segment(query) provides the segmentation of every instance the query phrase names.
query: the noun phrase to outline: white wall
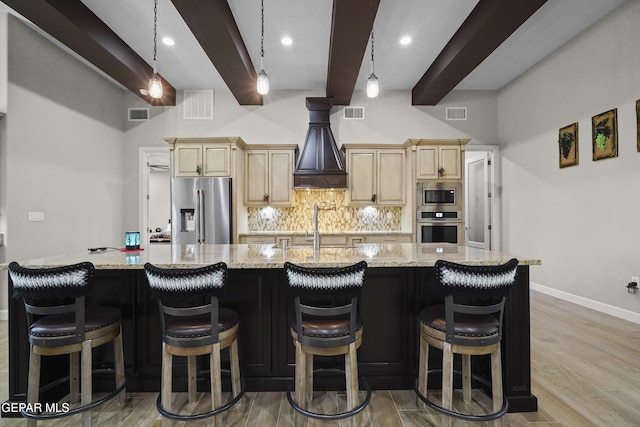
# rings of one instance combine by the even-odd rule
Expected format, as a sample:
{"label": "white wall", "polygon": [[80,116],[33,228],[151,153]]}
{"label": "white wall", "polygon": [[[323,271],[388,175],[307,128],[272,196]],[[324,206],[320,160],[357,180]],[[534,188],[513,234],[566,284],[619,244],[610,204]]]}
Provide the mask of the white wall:
{"label": "white wall", "polygon": [[[11,16],[9,22],[8,101],[11,107],[4,124],[0,162],[2,173],[0,211],[6,230],[4,253],[1,262],[29,259],[85,250],[97,246],[121,246],[123,237],[123,117],[120,113],[124,92]],[[6,308],[6,274],[2,274],[0,286],[0,315]],[[27,222],[29,211],[44,212],[44,222]]]}
{"label": "white wall", "polygon": [[[640,154],[636,149],[636,128],[635,101],[640,98],[640,50],[637,45],[640,38],[640,2],[628,1],[501,91],[498,98],[500,143],[504,147],[502,163],[503,201],[503,251],[540,258],[543,265],[531,268],[531,277],[544,291],[640,322],[640,294],[630,296],[625,287],[632,276],[640,276]],[[617,158],[592,161],[591,117],[617,107],[619,131],[619,154]],[[579,124],[579,165],[562,169],[558,167],[558,129],[575,122]]]}

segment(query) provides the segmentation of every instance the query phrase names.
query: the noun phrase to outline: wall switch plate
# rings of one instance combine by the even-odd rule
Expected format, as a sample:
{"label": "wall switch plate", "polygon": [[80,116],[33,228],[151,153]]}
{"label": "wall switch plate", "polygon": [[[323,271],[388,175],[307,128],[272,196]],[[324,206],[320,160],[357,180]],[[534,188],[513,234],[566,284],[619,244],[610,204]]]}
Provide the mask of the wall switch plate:
{"label": "wall switch plate", "polygon": [[44,220],[44,212],[28,212],[28,221],[31,222],[43,222]]}

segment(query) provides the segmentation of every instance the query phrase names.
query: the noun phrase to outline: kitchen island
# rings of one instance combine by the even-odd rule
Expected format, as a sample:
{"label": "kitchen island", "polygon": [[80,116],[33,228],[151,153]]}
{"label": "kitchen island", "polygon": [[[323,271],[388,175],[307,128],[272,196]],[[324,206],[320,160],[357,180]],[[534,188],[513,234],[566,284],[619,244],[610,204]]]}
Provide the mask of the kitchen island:
{"label": "kitchen island", "polygon": [[[419,337],[418,313],[424,306],[442,301],[442,296],[437,293],[433,270],[434,261],[441,259],[472,265],[491,265],[506,262],[512,255],[460,246],[439,247],[409,243],[365,244],[345,248],[323,247],[318,253],[309,247],[278,248],[272,245],[164,245],[137,252],[107,251],[93,254],[83,253],[21,261],[22,266],[49,267],[91,260],[96,267],[96,281],[86,303],[116,306],[122,310],[125,359],[129,391],[160,391],[161,337],[156,302],[148,291],[143,266],[147,261],[161,267],[188,268],[223,261],[229,266],[229,279],[222,304],[239,311],[241,319],[239,337],[241,371],[247,382],[247,390],[263,391],[285,390],[294,373],[294,349],[288,328],[291,308],[282,267],[285,261],[307,266],[330,267],[342,266],[365,260],[369,265],[360,305],[364,326],[364,335],[358,358],[360,374],[375,389],[413,389],[417,376]],[[531,394],[529,323],[529,266],[541,264],[539,260],[517,257],[520,261],[515,285],[506,304],[503,341],[503,381],[511,412],[537,411],[537,399]],[[25,401],[28,366],[28,343],[22,301],[9,299],[9,395],[11,401]],[[67,359],[48,357],[43,359],[43,384],[54,382],[66,371]],[[317,388],[338,389],[344,387],[339,376],[319,376],[315,383]],[[474,358],[474,371],[490,379],[489,358]],[[111,364],[111,349],[106,346],[94,349],[94,356],[105,365]],[[98,377],[93,380],[97,389],[113,387],[112,380]],[[177,360],[174,375],[186,377],[186,361]],[[43,393],[42,399],[64,392],[64,386],[55,386]],[[438,378],[433,377],[429,385],[439,388]],[[176,383],[176,390],[185,389],[186,383]],[[201,369],[207,369],[207,360],[201,360]],[[202,390],[207,390],[209,385],[202,383]],[[339,358],[329,362],[343,363]]]}

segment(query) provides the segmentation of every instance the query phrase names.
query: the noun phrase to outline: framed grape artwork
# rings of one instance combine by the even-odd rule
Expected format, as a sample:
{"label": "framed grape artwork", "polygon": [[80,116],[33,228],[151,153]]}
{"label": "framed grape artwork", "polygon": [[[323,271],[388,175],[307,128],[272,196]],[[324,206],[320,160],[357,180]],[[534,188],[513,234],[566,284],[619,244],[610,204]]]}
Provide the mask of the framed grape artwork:
{"label": "framed grape artwork", "polygon": [[578,123],[574,123],[559,130],[559,137],[558,141],[559,147],[559,167],[562,168],[570,166],[578,165],[579,158],[578,153]]}
{"label": "framed grape artwork", "polygon": [[593,159],[594,161],[618,156],[618,141],[617,118],[617,109],[613,109],[592,117],[592,141]]}

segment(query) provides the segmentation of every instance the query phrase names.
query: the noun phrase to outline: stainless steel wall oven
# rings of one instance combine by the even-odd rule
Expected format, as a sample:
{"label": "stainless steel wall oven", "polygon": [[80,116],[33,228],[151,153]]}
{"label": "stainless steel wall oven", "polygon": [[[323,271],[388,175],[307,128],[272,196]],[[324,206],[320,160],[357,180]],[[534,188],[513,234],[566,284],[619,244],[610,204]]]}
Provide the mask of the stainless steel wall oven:
{"label": "stainless steel wall oven", "polygon": [[464,228],[462,212],[462,184],[453,182],[440,182],[426,181],[417,183],[417,204],[416,227],[417,243],[450,244],[462,244]]}

